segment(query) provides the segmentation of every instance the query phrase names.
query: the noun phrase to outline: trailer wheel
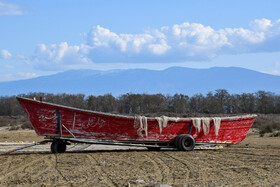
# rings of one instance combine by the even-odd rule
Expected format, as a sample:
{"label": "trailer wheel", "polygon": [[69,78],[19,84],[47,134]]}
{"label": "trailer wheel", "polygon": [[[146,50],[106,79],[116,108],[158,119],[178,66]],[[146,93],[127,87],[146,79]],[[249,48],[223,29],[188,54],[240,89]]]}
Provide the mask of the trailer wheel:
{"label": "trailer wheel", "polygon": [[175,145],[178,150],[182,150],[181,146],[180,145],[180,140],[182,136],[185,136],[183,135],[178,135],[177,137],[176,135],[175,141]]}
{"label": "trailer wheel", "polygon": [[181,151],[192,151],[194,149],[195,145],[195,141],[193,137],[191,135],[187,134],[185,135],[181,135],[177,136],[175,142],[177,149],[179,149]]}
{"label": "trailer wheel", "polygon": [[66,142],[59,142],[58,151],[60,153],[64,153],[66,150]]}
{"label": "trailer wheel", "polygon": [[148,147],[146,148],[150,151],[160,151],[161,147]]}
{"label": "trailer wheel", "polygon": [[54,153],[64,153],[66,150],[66,142],[60,141],[53,141],[51,145],[51,152]]}
{"label": "trailer wheel", "polygon": [[56,142],[54,140],[51,145],[51,151],[52,153],[56,153],[55,148],[54,149]]}

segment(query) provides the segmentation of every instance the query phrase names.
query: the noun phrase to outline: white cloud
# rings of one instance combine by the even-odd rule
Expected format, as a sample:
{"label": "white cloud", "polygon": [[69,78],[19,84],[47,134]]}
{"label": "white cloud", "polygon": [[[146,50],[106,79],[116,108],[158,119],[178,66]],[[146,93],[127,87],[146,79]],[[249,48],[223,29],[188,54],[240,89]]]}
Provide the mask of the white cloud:
{"label": "white cloud", "polygon": [[60,69],[81,68],[87,66],[93,66],[99,63],[153,63],[158,62],[162,63],[166,62],[171,63],[190,61],[210,60],[220,55],[229,54],[254,53],[263,52],[271,52],[280,51],[280,19],[274,22],[264,18],[255,20],[250,23],[250,29],[238,28],[225,28],[218,30],[212,28],[198,23],[190,23],[186,22],[181,24],[176,24],[170,27],[164,26],[160,28],[147,30],[143,33],[137,34],[118,34],[107,28],[100,26],[93,27],[85,36],[86,42],[82,44],[73,46],[69,46],[67,42],[47,46],[43,44],[38,45],[35,54],[29,59],[30,63],[35,64],[38,69],[47,69],[51,70]]}
{"label": "white cloud", "polygon": [[266,19],[260,19],[249,23],[252,29],[236,28],[226,28],[218,30],[215,30],[209,26],[205,26],[197,23],[190,23],[186,22],[181,24],[176,24],[171,27],[162,26],[162,28],[148,31],[142,34],[117,34],[106,28],[99,26],[93,28],[87,35],[87,45],[89,45],[89,58],[94,62],[166,62],[164,61],[173,62],[195,60],[201,60],[210,59],[223,54],[253,53],[256,52],[269,52],[272,50],[280,50],[272,47],[270,43],[277,44],[272,40],[275,38],[280,38],[280,22],[279,20],[274,23]]}
{"label": "white cloud", "polygon": [[44,44],[39,44],[36,49],[34,55],[28,60],[30,61],[39,69],[54,70],[58,70],[63,69],[68,67],[70,69],[78,65],[79,66],[86,65],[92,62],[85,56],[87,52],[87,46],[83,45],[79,46],[69,46],[67,42],[63,42],[57,45],[55,44],[48,46]]}
{"label": "white cloud", "polygon": [[162,41],[158,44],[151,44],[147,47],[151,50],[151,52],[156,55],[161,55],[165,53],[166,51],[170,49],[170,46],[168,46],[165,40],[160,40]]}
{"label": "white cloud", "polygon": [[268,30],[271,26],[272,28],[271,20],[270,20],[263,18],[261,19],[257,19],[250,23],[250,25],[254,30],[259,31],[264,31]]}
{"label": "white cloud", "polygon": [[256,44],[264,41],[265,40],[265,36],[263,32],[256,32],[248,30],[241,28],[227,28],[221,31],[225,36],[228,40],[230,45],[233,46],[237,46],[238,44],[247,45],[252,44]]}
{"label": "white cloud", "polygon": [[2,50],[0,50],[0,58],[7,60],[13,60],[11,59],[22,60],[27,60],[27,58],[23,55],[12,55],[8,50],[4,49]]}
{"label": "white cloud", "polygon": [[124,34],[116,35],[118,34],[112,32],[108,29],[102,27],[98,25],[98,26],[93,28],[88,34],[87,39],[87,44],[93,48],[93,49],[100,48],[113,48],[118,51],[122,53],[126,53],[127,52],[136,54],[141,52],[147,45],[151,43],[154,38],[152,35],[148,34],[140,34],[136,35],[128,34]]}
{"label": "white cloud", "polygon": [[8,59],[12,58],[12,54],[7,50],[4,49],[0,51],[0,58],[7,59]]}
{"label": "white cloud", "polygon": [[26,12],[22,6],[15,4],[8,3],[2,2],[0,2],[0,16],[3,15],[1,16],[17,15],[24,15]]}

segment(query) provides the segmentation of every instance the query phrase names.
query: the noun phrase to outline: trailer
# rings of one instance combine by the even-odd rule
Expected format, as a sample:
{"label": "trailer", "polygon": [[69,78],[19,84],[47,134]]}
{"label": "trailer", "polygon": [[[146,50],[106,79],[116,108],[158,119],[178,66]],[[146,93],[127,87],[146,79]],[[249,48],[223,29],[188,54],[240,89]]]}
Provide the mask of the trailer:
{"label": "trailer", "polygon": [[99,112],[81,109],[45,102],[41,99],[37,100],[21,97],[16,97],[23,108],[36,132],[40,136],[45,136],[46,141],[51,142],[51,153],[62,153],[66,151],[67,146],[71,143],[103,144],[110,145],[146,147],[150,150],[159,150],[162,148],[175,148],[181,151],[192,151],[196,146],[220,144],[237,144],[244,140],[246,135],[257,116],[253,114],[225,117],[182,118],[162,116],[158,117],[132,116]]}

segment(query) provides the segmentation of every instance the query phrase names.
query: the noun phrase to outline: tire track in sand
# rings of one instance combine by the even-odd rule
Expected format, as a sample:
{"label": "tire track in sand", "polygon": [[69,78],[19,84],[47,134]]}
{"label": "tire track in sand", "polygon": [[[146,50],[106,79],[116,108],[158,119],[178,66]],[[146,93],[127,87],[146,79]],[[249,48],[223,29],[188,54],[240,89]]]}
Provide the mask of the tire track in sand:
{"label": "tire track in sand", "polygon": [[58,168],[58,155],[60,154],[54,154],[55,158],[55,168],[56,170],[66,183],[67,182],[69,181],[66,179],[66,178]]}
{"label": "tire track in sand", "polygon": [[3,173],[9,170],[11,166],[12,162],[12,158],[10,157],[6,157],[6,160],[3,162],[2,160],[1,163],[2,167],[1,165],[0,178],[1,178],[2,173]]}
{"label": "tire track in sand", "polygon": [[40,170],[36,170],[37,172],[36,174],[32,174],[32,178],[35,179],[39,178],[40,176],[47,175],[45,174],[51,171],[53,171],[54,168],[55,170],[55,164],[56,166],[55,161],[56,163],[55,155],[53,154],[51,154],[45,157],[48,157],[42,160],[43,162],[44,163],[40,163],[46,167],[44,169],[40,168]]}
{"label": "tire track in sand", "polygon": [[[177,177],[174,177],[175,183],[181,183],[181,181],[188,181],[192,182],[193,181],[197,181],[200,176],[199,171],[196,170],[198,170],[197,167],[194,167],[191,162],[187,162],[192,164],[187,164],[185,161],[187,160],[183,160],[177,156],[173,155],[175,154],[186,153],[184,152],[176,152],[172,153],[172,155],[168,153],[166,153],[162,156],[165,156],[170,158],[180,163],[180,165],[183,165],[183,173],[181,174],[187,178],[177,179]],[[205,180],[203,177],[202,180]],[[185,176],[184,174],[185,173]]]}
{"label": "tire track in sand", "polygon": [[[18,167],[14,169],[13,170],[6,173],[2,176],[0,177],[0,181],[3,181],[7,179],[12,175],[17,174],[15,173],[20,173],[20,171],[24,171],[25,168],[29,166],[31,166],[35,163],[39,161],[39,163],[42,158],[41,157],[37,157],[37,158],[32,156],[33,159],[30,161],[25,161],[28,163],[24,164],[18,165]],[[9,166],[10,168],[12,164],[10,164]],[[30,158],[30,155],[29,156]]]}
{"label": "tire track in sand", "polygon": [[[145,153],[145,157],[150,159],[152,163],[153,163],[155,167],[156,165],[156,169],[155,169],[158,174],[159,175],[157,175],[159,179],[162,184],[173,184],[174,182],[174,177],[171,171],[171,168],[164,162],[162,158],[158,153],[150,152],[146,154]],[[151,157],[150,154],[154,155],[154,157]],[[172,174],[172,178],[171,176]]]}
{"label": "tire track in sand", "polygon": [[[230,151],[227,155],[227,159],[229,160],[230,159],[232,163],[230,166],[224,167],[222,168],[225,170],[229,170],[235,173],[233,175],[245,176],[243,175],[249,175],[250,179],[253,181],[257,181],[261,182],[267,180],[267,176],[278,178],[280,172],[279,167],[280,160],[279,155],[274,154],[270,153],[265,153],[256,151],[252,152]],[[220,159],[223,163],[227,163],[225,158],[220,158]],[[272,174],[268,171],[271,171],[271,170],[275,171]]]}
{"label": "tire track in sand", "polygon": [[106,185],[111,186],[116,186],[116,187],[119,185],[113,181],[114,180],[110,178],[108,174],[104,171],[98,162],[93,156],[94,155],[86,154],[86,155],[90,161],[95,167],[94,167],[96,171],[100,174],[104,173],[105,175],[105,176],[107,183]]}

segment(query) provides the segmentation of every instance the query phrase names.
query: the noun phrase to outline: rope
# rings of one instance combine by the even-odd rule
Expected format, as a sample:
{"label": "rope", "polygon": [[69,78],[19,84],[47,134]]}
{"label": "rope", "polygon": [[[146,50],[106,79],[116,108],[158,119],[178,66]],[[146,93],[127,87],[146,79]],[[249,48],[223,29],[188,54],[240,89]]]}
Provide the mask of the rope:
{"label": "rope", "polygon": [[213,118],[212,117],[213,121],[215,130],[216,137],[217,136],[219,131],[221,122],[221,118],[217,117]]}
{"label": "rope", "polygon": [[177,122],[182,118],[175,117],[161,116],[162,117],[158,117],[154,118],[158,121],[158,123],[160,130],[160,135],[162,132],[162,128],[167,127],[169,121]]}
{"label": "rope", "polygon": [[138,136],[143,137],[143,133],[141,132],[145,131],[145,136],[148,137],[148,128],[147,117],[143,116],[135,116],[134,123],[134,128],[138,128],[137,132]]}
{"label": "rope", "polygon": [[201,118],[192,118],[192,121],[194,126],[198,131],[199,133],[201,129]]}
{"label": "rope", "polygon": [[202,118],[203,131],[206,136],[209,132],[210,128],[210,118]]}

